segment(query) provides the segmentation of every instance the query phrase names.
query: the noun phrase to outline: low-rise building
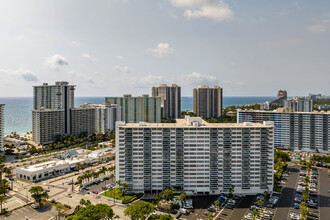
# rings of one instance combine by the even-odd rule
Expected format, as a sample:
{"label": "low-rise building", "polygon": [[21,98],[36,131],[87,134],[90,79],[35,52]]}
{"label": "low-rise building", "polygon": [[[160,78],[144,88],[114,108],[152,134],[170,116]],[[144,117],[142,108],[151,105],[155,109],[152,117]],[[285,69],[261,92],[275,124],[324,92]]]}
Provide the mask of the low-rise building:
{"label": "low-rise building", "polygon": [[107,158],[111,156],[115,151],[110,148],[103,149],[92,151],[83,149],[71,151],[65,154],[57,155],[57,157],[63,160],[54,160],[42,163],[24,167],[20,168],[16,168],[16,178],[32,182],[36,182],[55,177],[63,175],[76,169],[77,163],[81,164],[94,163]]}

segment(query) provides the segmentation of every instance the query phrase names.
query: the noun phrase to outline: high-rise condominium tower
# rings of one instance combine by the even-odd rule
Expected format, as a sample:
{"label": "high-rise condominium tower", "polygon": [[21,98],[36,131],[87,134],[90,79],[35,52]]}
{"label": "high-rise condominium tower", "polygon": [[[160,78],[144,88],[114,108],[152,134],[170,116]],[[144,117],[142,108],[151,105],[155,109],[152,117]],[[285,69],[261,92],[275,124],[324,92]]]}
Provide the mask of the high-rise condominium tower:
{"label": "high-rise condominium tower", "polygon": [[161,84],[155,87],[152,87],[152,95],[153,97],[157,97],[157,96],[161,97],[161,117],[167,119],[173,119],[180,118],[181,114],[181,87],[176,85],[177,84],[172,84],[172,86],[168,86],[167,84]]}
{"label": "high-rise condominium tower", "polygon": [[274,143],[276,147],[287,147],[293,150],[298,150],[310,152],[315,152],[316,148],[320,153],[328,153],[330,142],[330,112],[294,112],[283,109],[278,109],[275,111],[242,110],[241,110],[237,109],[237,122],[241,123],[245,122],[260,123],[264,121],[273,121],[275,134],[274,139]]}
{"label": "high-rise condominium tower", "polygon": [[208,123],[200,118],[186,116],[186,119],[176,119],[176,123],[134,123],[116,122],[116,159],[116,180],[127,183],[127,192],[136,192],[155,193],[168,188],[175,188],[179,190],[184,190],[188,194],[217,194],[229,192],[233,185],[235,193],[254,194],[273,190],[274,148],[274,137],[273,123],[266,122],[262,124],[246,123],[239,124],[221,123]]}
{"label": "high-rise condominium tower", "polygon": [[148,95],[144,95],[137,97],[133,97],[129,94],[127,94],[122,97],[106,97],[105,102],[112,104],[116,104],[121,106],[121,115],[122,121],[129,122],[141,122],[160,123],[161,119],[161,97],[149,97]]}
{"label": "high-rise condominium tower", "polygon": [[3,147],[4,141],[3,143],[4,127],[4,106],[5,106],[4,104],[0,104],[0,150],[3,151]]}
{"label": "high-rise condominium tower", "polygon": [[66,133],[70,133],[70,109],[74,107],[74,95],[75,85],[69,85],[69,83],[64,81],[56,82],[55,85],[48,85],[48,83],[44,83],[40,86],[33,86],[34,92],[33,110],[39,110],[43,109],[54,110],[64,110],[64,126],[65,124],[64,131]]}
{"label": "high-rise condominium tower", "polygon": [[207,118],[218,118],[222,116],[223,101],[222,94],[222,90],[223,89],[218,86],[214,86],[213,88],[209,88],[209,86],[207,86],[203,85],[198,87],[193,90],[193,111],[198,115],[196,116]]}

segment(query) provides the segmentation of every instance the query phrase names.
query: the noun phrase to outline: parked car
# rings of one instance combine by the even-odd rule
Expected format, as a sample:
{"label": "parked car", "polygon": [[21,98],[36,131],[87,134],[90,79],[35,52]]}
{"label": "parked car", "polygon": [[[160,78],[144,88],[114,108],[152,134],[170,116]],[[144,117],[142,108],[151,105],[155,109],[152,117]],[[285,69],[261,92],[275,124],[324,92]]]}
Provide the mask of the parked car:
{"label": "parked car", "polygon": [[254,217],[253,216],[251,213],[249,213],[245,215],[244,218],[250,220]]}
{"label": "parked car", "polygon": [[98,192],[94,190],[92,191],[94,194],[98,194]]}
{"label": "parked car", "polygon": [[300,204],[298,203],[294,203],[294,209],[300,209]]}
{"label": "parked car", "polygon": [[179,210],[182,214],[187,215],[189,214],[189,211],[188,210],[184,208],[180,208]]}
{"label": "parked car", "polygon": [[308,201],[307,203],[308,207],[313,208],[317,208],[317,203],[311,202],[313,201]]}
{"label": "parked car", "polygon": [[207,209],[209,210],[207,211],[211,212],[215,212],[217,211],[213,208],[211,207]]}
{"label": "parked car", "polygon": [[275,214],[271,211],[268,210],[263,213],[270,215],[271,215]]}
{"label": "parked car", "polygon": [[289,216],[291,220],[298,220],[300,217],[300,215],[296,213],[290,213]]}
{"label": "parked car", "polygon": [[69,194],[64,195],[69,198],[72,198],[72,196],[73,195]]}
{"label": "parked car", "polygon": [[38,207],[36,204],[32,204],[31,207],[35,209],[39,208]]}
{"label": "parked car", "polygon": [[302,198],[298,197],[295,197],[294,200],[294,202],[301,203],[302,202]]}

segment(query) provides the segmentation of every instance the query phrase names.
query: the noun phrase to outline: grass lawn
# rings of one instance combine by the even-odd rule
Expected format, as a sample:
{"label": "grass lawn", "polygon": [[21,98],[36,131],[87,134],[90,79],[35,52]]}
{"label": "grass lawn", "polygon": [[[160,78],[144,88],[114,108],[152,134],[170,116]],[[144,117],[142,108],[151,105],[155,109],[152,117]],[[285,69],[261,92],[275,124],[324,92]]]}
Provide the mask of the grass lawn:
{"label": "grass lawn", "polygon": [[118,200],[121,200],[123,204],[129,203],[141,197],[142,197],[143,194],[142,193],[138,194],[128,195],[122,195],[124,194],[120,192],[118,188],[114,188],[112,189],[100,194],[100,195],[105,196],[110,198],[114,198]]}

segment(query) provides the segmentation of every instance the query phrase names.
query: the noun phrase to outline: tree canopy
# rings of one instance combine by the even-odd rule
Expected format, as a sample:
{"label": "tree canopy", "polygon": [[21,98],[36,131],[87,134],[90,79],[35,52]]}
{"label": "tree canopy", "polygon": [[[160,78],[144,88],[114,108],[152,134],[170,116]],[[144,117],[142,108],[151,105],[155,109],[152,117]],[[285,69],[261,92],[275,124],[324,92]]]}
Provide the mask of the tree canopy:
{"label": "tree canopy", "polygon": [[134,203],[127,208],[125,209],[124,213],[125,215],[130,217],[130,219],[135,220],[145,220],[149,214],[151,214],[155,209],[153,205],[147,202],[137,202],[139,203]]}
{"label": "tree canopy", "polygon": [[77,211],[74,215],[67,218],[67,220],[98,220],[111,219],[114,217],[114,213],[113,209],[109,206],[105,204],[98,204],[94,205],[90,204],[85,207],[83,207]]}
{"label": "tree canopy", "polygon": [[162,214],[156,215],[158,214],[154,214],[152,215],[147,219],[150,220],[174,220],[174,219],[171,215],[167,214]]}
{"label": "tree canopy", "polygon": [[49,198],[49,197],[48,193],[44,191],[43,187],[39,186],[34,186],[30,188],[29,191],[31,193],[31,197],[40,205],[42,205],[42,202]]}

